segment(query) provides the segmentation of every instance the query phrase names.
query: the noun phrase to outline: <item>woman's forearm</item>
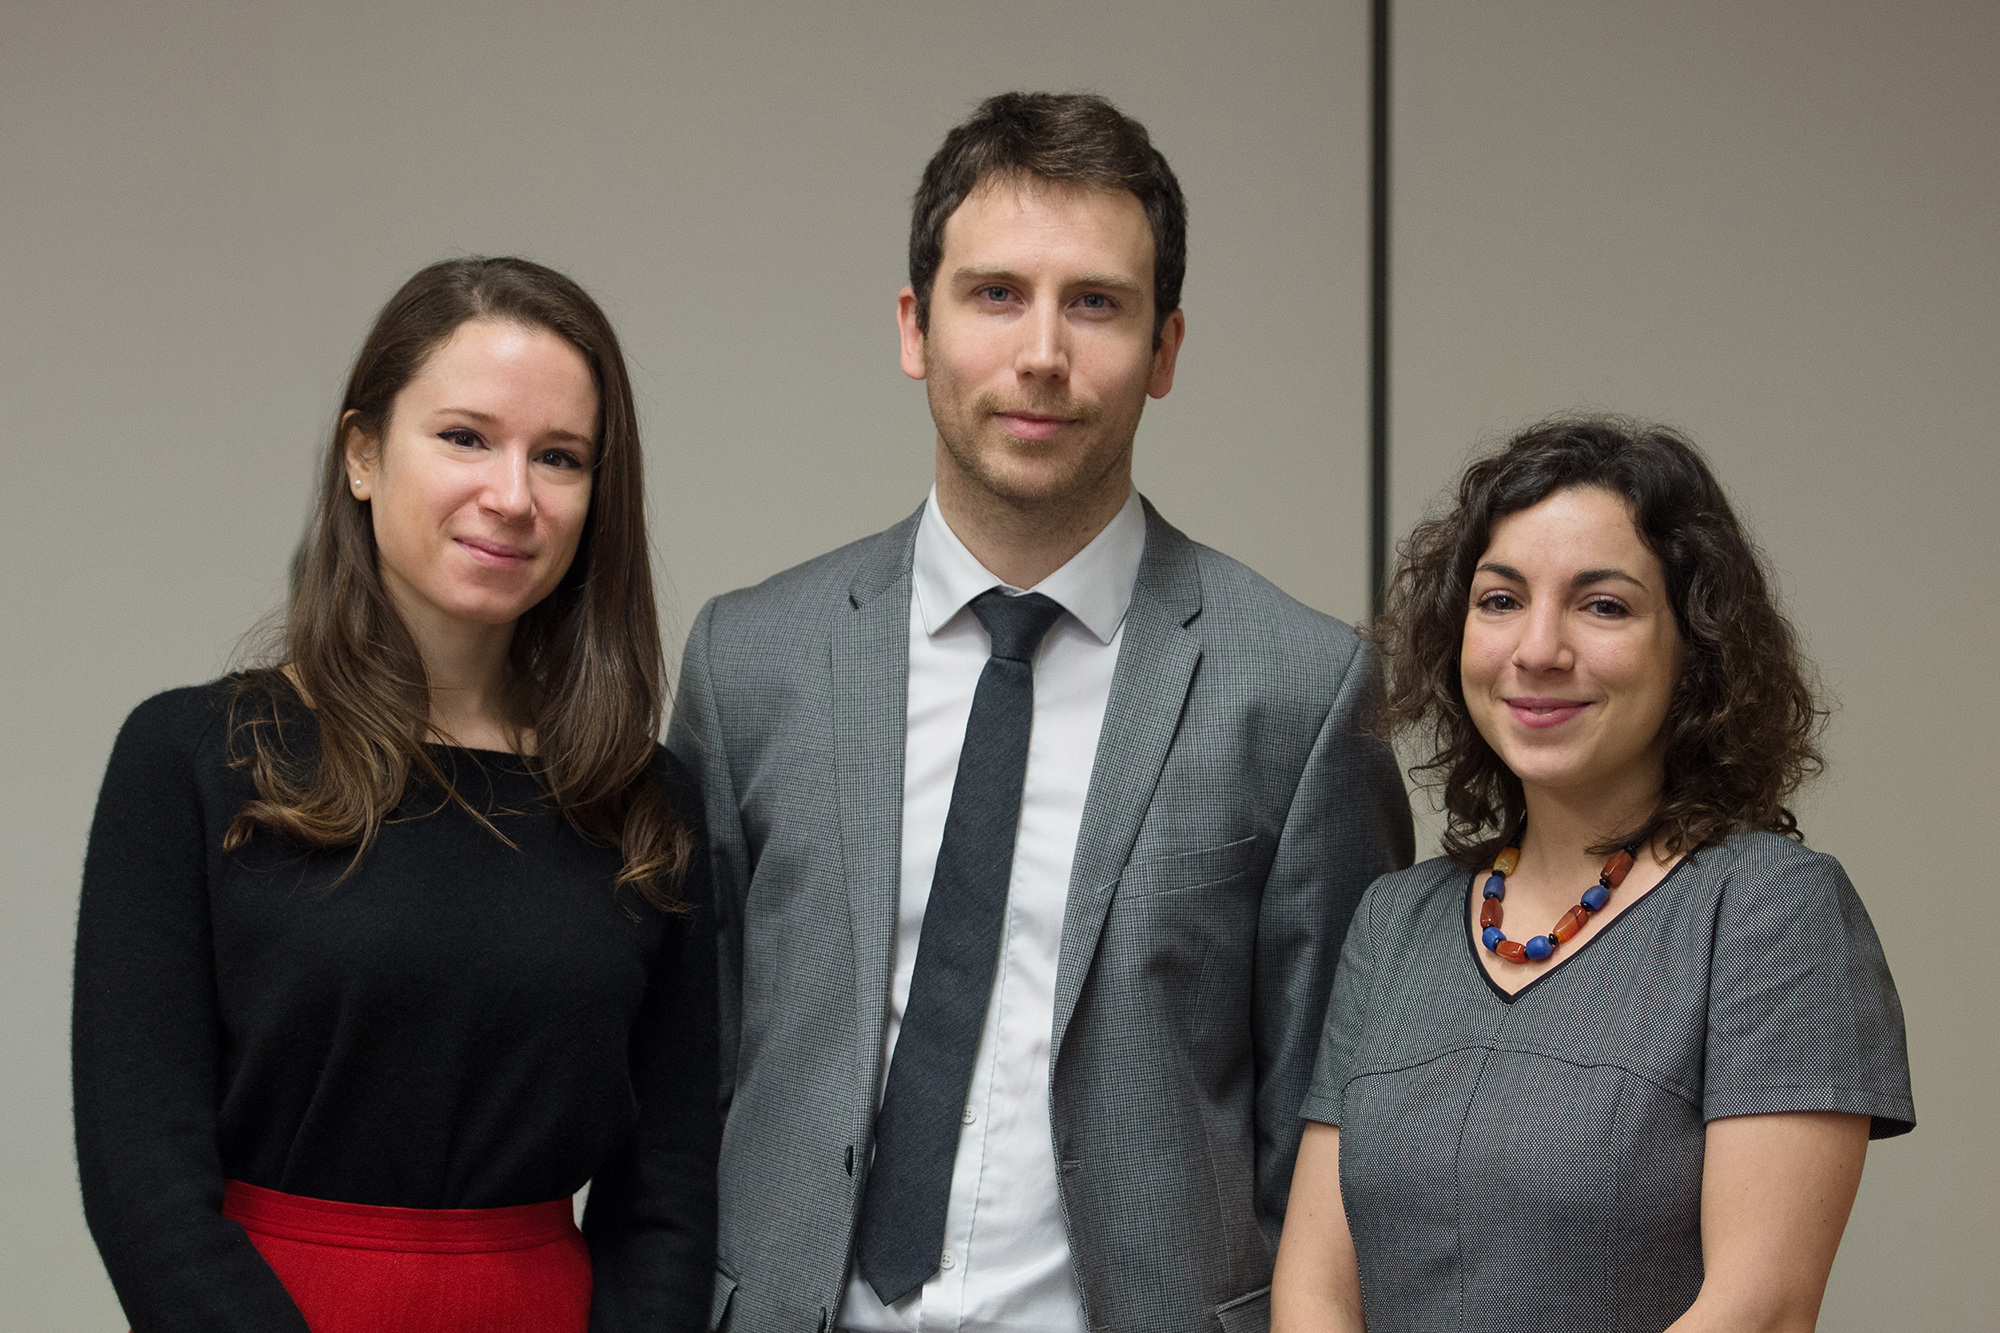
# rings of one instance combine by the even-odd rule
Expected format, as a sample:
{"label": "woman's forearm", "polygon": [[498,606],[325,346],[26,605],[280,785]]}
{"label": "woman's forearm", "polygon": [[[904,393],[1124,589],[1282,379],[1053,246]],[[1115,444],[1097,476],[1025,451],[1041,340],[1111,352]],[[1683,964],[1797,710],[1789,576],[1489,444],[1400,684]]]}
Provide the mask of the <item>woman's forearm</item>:
{"label": "woman's forearm", "polygon": [[1364,1328],[1356,1254],[1339,1189],[1339,1132],[1337,1127],[1309,1121],[1302,1138],[1273,1280],[1271,1309],[1273,1333],[1361,1333]]}
{"label": "woman's forearm", "polygon": [[1812,1333],[1837,1247],[1858,1186],[1868,1140],[1869,1120],[1866,1116],[1829,1113],[1786,1113],[1725,1118],[1709,1123],[1706,1137],[1701,1213],[1704,1283],[1694,1304],[1668,1331],[1673,1333]]}

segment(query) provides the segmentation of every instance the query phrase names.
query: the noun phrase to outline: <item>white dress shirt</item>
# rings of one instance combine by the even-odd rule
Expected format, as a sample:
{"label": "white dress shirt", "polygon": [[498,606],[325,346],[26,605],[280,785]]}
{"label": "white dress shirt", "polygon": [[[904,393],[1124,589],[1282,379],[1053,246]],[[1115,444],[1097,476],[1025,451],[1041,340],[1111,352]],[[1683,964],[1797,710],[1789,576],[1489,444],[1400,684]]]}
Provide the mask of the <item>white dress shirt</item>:
{"label": "white dress shirt", "polygon": [[[1146,535],[1142,504],[1134,491],[1116,516],[1084,549],[1033,589],[1064,607],[1035,658],[1033,713],[1019,824],[998,963],[980,1040],[951,1183],[940,1269],[916,1292],[887,1308],[858,1272],[851,1280],[837,1324],[866,1333],[1082,1333],[1083,1313],[1060,1207],[1049,1104],[1049,1070],[1056,972],[1072,862],[1120,643]],[[990,637],[967,604],[994,586],[1020,593],[981,565],[944,521],[933,488],[915,538],[898,923],[884,1045],[884,1085],[908,1000],[924,917],[975,687],[990,654]]]}

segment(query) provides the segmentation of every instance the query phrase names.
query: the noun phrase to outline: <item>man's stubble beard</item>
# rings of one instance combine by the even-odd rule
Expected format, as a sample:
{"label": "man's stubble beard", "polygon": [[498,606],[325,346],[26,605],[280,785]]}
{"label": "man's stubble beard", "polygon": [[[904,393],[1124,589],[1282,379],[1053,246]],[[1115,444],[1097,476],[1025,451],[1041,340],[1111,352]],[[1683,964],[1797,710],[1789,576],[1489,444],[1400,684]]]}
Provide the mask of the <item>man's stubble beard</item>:
{"label": "man's stubble beard", "polygon": [[[1120,505],[1129,486],[1131,455],[1138,422],[1108,420],[1101,406],[1079,402],[1066,396],[1032,395],[1013,401],[994,394],[981,394],[966,408],[948,412],[940,399],[955,398],[951,384],[933,377],[926,385],[940,445],[973,494],[965,497],[986,507],[1019,515],[1039,514],[1056,523],[1082,515],[1111,502],[1107,491],[1115,488]],[[1007,436],[993,415],[1005,410],[1074,418],[1063,434],[1083,437],[1045,442],[1019,442]],[[1028,484],[999,460],[1044,452],[1062,456]]]}

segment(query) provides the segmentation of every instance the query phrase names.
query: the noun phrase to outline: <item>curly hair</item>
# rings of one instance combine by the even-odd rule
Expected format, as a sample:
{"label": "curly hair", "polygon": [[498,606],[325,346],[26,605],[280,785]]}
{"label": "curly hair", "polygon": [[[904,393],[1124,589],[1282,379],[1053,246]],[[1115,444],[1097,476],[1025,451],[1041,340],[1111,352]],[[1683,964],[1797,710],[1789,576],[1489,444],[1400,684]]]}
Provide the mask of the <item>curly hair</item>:
{"label": "curly hair", "polygon": [[1695,445],[1669,428],[1616,416],[1566,415],[1540,421],[1468,466],[1447,509],[1434,509],[1399,548],[1400,562],[1374,635],[1391,671],[1384,716],[1392,731],[1416,737],[1428,756],[1412,768],[1412,777],[1440,794],[1448,823],[1441,843],[1448,857],[1470,869],[1486,864],[1525,815],[1521,783],[1480,735],[1468,711],[1460,677],[1460,652],[1474,572],[1497,520],[1571,487],[1599,487],[1627,501],[1638,534],[1662,565],[1669,601],[1686,653],[1668,709],[1664,784],[1655,807],[1639,827],[1622,831],[1591,851],[1602,854],[1634,840],[1658,838],[1672,851],[1688,850],[1741,826],[1801,837],[1787,798],[1825,766],[1817,744],[1827,715],[1794,631],[1774,601],[1763,560]]}

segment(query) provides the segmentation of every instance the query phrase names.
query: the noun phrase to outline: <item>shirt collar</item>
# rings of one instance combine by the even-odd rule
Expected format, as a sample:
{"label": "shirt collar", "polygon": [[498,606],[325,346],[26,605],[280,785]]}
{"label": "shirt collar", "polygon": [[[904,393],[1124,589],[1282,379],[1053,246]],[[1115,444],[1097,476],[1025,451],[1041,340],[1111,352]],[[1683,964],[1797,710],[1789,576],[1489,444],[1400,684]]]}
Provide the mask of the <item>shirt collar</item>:
{"label": "shirt collar", "polygon": [[934,636],[978,595],[997,586],[1012,592],[1036,591],[1056,601],[1102,643],[1109,644],[1128,609],[1147,536],[1143,507],[1136,490],[1131,491],[1121,509],[1088,545],[1032,589],[1016,589],[985,568],[952,531],[941,513],[933,486],[920,520],[913,557],[913,587],[926,633]]}

